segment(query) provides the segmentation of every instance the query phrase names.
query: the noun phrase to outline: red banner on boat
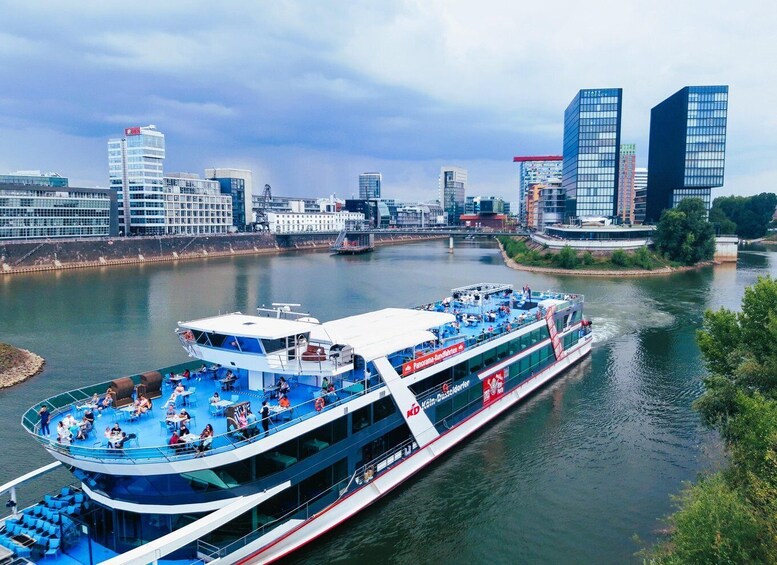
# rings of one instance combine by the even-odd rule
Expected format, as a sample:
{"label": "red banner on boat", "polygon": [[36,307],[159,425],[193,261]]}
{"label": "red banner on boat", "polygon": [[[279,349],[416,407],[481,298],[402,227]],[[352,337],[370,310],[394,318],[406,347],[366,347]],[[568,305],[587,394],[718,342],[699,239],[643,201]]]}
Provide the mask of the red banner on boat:
{"label": "red banner on boat", "polygon": [[449,357],[463,352],[465,348],[464,341],[432,353],[425,355],[404,363],[402,367],[402,377],[407,376],[413,373],[429,367],[442,361]]}
{"label": "red banner on boat", "polygon": [[483,406],[485,407],[499,399],[504,393],[505,370],[503,369],[483,379]]}

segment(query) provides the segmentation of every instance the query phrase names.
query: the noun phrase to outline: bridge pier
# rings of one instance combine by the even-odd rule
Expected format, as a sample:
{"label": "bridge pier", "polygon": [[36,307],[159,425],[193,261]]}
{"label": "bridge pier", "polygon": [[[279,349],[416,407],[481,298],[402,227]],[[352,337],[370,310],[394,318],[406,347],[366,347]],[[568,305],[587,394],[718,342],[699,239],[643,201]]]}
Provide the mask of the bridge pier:
{"label": "bridge pier", "polygon": [[449,247],[448,251],[449,253],[453,253],[454,251],[454,239],[452,234],[449,238]]}

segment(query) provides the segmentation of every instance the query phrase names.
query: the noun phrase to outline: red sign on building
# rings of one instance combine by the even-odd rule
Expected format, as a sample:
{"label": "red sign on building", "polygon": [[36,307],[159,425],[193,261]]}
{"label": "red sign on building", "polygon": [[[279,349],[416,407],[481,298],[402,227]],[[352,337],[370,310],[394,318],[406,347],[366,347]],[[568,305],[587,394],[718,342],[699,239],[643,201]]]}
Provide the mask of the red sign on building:
{"label": "red sign on building", "polygon": [[139,127],[132,127],[130,128],[125,128],[125,134],[126,136],[135,135],[140,135],[141,133],[141,128]]}
{"label": "red sign on building", "polygon": [[423,369],[427,368],[444,360],[451,356],[458,354],[464,351],[465,347],[464,341],[432,353],[425,355],[404,363],[402,367],[402,377],[406,376]]}
{"label": "red sign on building", "polygon": [[483,379],[483,407],[487,406],[494,402],[504,395],[505,370],[503,369]]}

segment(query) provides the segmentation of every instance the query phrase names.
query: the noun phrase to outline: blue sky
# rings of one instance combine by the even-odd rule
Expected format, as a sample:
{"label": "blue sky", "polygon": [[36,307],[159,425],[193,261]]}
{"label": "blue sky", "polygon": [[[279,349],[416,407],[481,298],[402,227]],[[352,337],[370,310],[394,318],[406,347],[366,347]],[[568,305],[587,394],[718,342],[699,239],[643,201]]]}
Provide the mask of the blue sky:
{"label": "blue sky", "polygon": [[210,166],[252,168],[256,185],[271,184],[276,195],[347,196],[358,191],[358,173],[377,169],[384,174],[384,196],[407,200],[435,199],[440,165],[461,165],[469,169],[469,194],[496,194],[514,201],[518,187],[512,155],[561,153],[563,111],[579,88],[622,87],[624,91],[622,141],[637,143],[638,165],[646,166],[650,108],[689,83],[730,85],[726,186],[713,194],[749,194],[776,189],[777,115],[774,104],[777,81],[777,8],[772,3],[703,1],[667,2],[580,1],[533,3],[485,1],[361,2],[14,2],[0,1],[0,170],[52,169],[70,177],[72,185],[107,186],[107,140],[130,126],[155,124],[167,137],[166,171],[200,172]]}

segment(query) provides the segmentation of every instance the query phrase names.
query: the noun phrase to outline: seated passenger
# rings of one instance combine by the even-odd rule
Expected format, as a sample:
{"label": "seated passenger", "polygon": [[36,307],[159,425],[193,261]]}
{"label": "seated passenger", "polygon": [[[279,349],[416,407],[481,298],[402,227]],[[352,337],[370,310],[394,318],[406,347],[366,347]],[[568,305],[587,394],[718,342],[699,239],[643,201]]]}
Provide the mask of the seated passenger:
{"label": "seated passenger", "polygon": [[324,377],[322,381],[322,385],[321,386],[322,392],[327,392],[329,387],[329,382],[327,377]]}
{"label": "seated passenger", "polygon": [[220,402],[221,399],[219,395],[218,391],[215,391],[213,395],[209,400],[210,405],[211,404],[215,404],[219,402]]}
{"label": "seated passenger", "polygon": [[279,405],[281,408],[286,409],[290,407],[290,402],[287,396],[283,395],[282,395],[279,400]]}
{"label": "seated passenger", "polygon": [[168,444],[174,449],[176,450],[180,449],[183,445],[183,443],[180,439],[177,432],[175,431],[174,430]]}
{"label": "seated passenger", "polygon": [[185,378],[189,379],[191,374],[189,370],[190,369],[185,369],[185,370],[182,375]]}

